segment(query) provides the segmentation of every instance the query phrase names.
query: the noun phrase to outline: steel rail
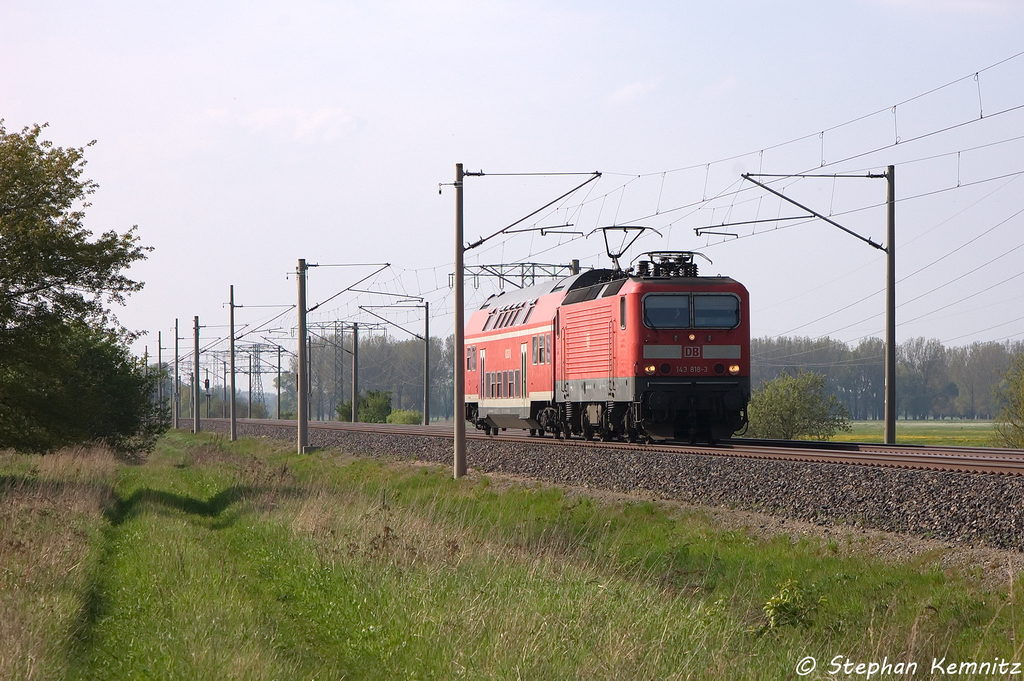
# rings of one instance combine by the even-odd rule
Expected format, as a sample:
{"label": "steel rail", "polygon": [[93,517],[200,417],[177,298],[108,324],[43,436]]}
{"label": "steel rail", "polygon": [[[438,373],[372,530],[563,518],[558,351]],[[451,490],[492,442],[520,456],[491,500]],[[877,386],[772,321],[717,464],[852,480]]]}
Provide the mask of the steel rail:
{"label": "steel rail", "polygon": [[[744,440],[732,439],[716,446],[669,443],[655,445],[575,439],[561,439],[506,433],[495,437],[479,431],[467,430],[467,439],[527,445],[570,446],[616,450],[678,454],[843,465],[855,465],[925,471],[1024,476],[1024,450],[970,447],[903,445],[885,445],[873,443]],[[441,438],[452,439],[453,432],[450,424],[425,426],[413,425],[309,421],[309,429]],[[239,419],[239,424],[276,426],[294,428],[296,422],[287,420]],[[222,419],[208,419],[209,422],[226,421]]]}

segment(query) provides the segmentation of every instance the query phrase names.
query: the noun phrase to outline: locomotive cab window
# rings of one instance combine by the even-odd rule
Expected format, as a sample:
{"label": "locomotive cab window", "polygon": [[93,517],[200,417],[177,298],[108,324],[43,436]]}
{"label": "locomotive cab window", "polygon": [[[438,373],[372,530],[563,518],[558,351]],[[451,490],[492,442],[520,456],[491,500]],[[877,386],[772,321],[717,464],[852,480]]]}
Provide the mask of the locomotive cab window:
{"label": "locomotive cab window", "polygon": [[732,329],[740,325],[740,302],[738,297],[732,294],[657,294],[646,295],[643,300],[643,319],[646,326],[655,329],[706,328]]}
{"label": "locomotive cab window", "polygon": [[645,296],[643,300],[643,316],[645,325],[651,328],[690,328],[690,294],[658,294]]}
{"label": "locomotive cab window", "polygon": [[739,298],[730,294],[723,295],[701,294],[694,294],[693,299],[694,328],[736,328],[740,322]]}

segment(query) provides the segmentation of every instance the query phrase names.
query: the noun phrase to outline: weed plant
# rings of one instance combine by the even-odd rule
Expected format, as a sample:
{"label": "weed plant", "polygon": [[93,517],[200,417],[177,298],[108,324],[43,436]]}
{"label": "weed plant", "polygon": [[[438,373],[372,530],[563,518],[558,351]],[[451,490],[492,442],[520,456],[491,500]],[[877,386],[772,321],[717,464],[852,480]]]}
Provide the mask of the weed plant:
{"label": "weed plant", "polygon": [[[450,678],[765,679],[793,677],[796,662],[811,654],[819,660],[818,679],[836,654],[851,660],[917,661],[924,679],[933,657],[960,660],[1018,659],[1024,626],[1016,616],[1015,565],[995,566],[1005,577],[940,569],[937,556],[887,563],[858,550],[856,540],[758,539],[745,530],[722,530],[705,511],[638,501],[607,502],[538,485],[507,485],[479,475],[454,482],[446,468],[364,460],[329,451],[298,457],[290,446],[171,433],[144,465],[119,465],[103,453],[86,454],[87,466],[7,455],[3,460],[5,512],[32,529],[36,544],[19,548],[1,582],[4,619],[21,623],[3,631],[3,678],[446,679]],[[54,504],[36,491],[41,477],[79,495]],[[60,522],[39,520],[39,508],[62,507]],[[27,568],[50,561],[45,571]],[[78,522],[81,537],[67,529]]]}

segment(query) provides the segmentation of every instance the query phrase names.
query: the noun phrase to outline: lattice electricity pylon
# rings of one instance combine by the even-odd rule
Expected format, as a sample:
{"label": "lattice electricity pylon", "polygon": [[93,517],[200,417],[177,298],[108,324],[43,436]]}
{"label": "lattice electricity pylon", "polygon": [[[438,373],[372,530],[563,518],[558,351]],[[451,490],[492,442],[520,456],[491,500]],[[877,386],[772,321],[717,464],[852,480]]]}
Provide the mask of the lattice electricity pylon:
{"label": "lattice electricity pylon", "polygon": [[261,345],[257,343],[253,345],[253,364],[255,375],[252,392],[253,392],[252,400],[255,404],[259,404],[266,407],[262,381],[261,377],[263,372],[261,362]]}
{"label": "lattice electricity pylon", "polygon": [[266,400],[262,380],[262,373],[272,373],[276,374],[277,370],[276,366],[268,367],[264,367],[262,354],[268,352],[276,354],[277,350],[277,346],[271,344],[259,343],[254,343],[243,348],[248,351],[252,359],[252,374],[250,378],[251,384],[251,399],[253,404],[259,404],[266,407]]}
{"label": "lattice electricity pylon", "polygon": [[[497,278],[499,282],[499,288],[503,289],[506,282],[518,288],[535,285],[537,278],[559,278],[579,273],[579,262],[574,260],[572,264],[564,265],[536,263],[532,262],[488,265],[464,265],[465,274],[472,279],[474,288],[479,289],[479,281],[481,277]],[[449,273],[449,284],[450,288],[454,286],[454,273]],[[514,280],[518,277],[518,283]]]}

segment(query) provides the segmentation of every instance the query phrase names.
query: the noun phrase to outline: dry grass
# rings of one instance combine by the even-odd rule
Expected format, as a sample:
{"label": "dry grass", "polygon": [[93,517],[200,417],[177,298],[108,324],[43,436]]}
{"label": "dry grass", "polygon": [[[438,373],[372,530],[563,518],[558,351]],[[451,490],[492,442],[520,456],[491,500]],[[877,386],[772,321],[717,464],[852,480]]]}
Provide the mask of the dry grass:
{"label": "dry grass", "polygon": [[[381,624],[368,624],[366,636],[399,625],[406,640],[429,641],[436,650],[459,651],[457,658],[437,661],[436,668],[456,677],[486,670],[509,678],[551,678],[572,667],[579,678],[647,678],[651,671],[677,667],[676,678],[689,678],[695,653],[713,647],[723,653],[745,629],[728,616],[724,601],[709,603],[703,598],[686,598],[656,570],[639,567],[621,573],[610,567],[608,556],[599,556],[566,534],[523,532],[522,537],[487,536],[468,523],[427,503],[413,507],[350,491],[343,493],[315,485],[306,497],[277,508],[278,520],[286,522],[296,537],[304,537],[313,545],[322,569],[337,570],[362,565],[365,572],[376,575],[382,590],[395,598],[377,604]],[[737,600],[749,600],[751,593],[733,594]],[[701,591],[695,583],[690,593]]]}
{"label": "dry grass", "polygon": [[66,657],[65,642],[83,606],[81,595],[86,589],[91,536],[103,522],[103,512],[113,502],[112,483],[118,464],[112,451],[100,448],[75,448],[43,456],[0,452],[0,470],[12,471],[0,477],[0,678],[9,679],[55,678],[64,670]]}

